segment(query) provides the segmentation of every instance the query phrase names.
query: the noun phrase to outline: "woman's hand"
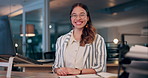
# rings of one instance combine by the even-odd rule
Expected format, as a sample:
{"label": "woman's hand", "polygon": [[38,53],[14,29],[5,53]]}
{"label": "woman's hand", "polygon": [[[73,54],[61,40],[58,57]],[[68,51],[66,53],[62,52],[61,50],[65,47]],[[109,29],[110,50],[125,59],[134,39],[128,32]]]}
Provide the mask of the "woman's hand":
{"label": "woman's hand", "polygon": [[61,68],[56,68],[55,70],[57,74],[57,75],[62,76],[72,75],[76,75],[80,74],[80,70],[79,69],[71,68],[67,68],[63,67]]}
{"label": "woman's hand", "polygon": [[57,74],[57,75],[62,76],[67,76],[68,74],[67,68],[63,67],[61,68],[56,68],[55,70]]}
{"label": "woman's hand", "polygon": [[68,74],[72,75],[76,75],[80,74],[80,70],[79,69],[71,68],[67,68]]}

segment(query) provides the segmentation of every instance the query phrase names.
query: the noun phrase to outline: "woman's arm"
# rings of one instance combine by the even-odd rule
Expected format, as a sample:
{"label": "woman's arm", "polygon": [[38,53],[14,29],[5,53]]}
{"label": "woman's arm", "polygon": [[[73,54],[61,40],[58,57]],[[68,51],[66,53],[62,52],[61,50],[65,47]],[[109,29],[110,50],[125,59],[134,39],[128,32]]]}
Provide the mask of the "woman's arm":
{"label": "woman's arm", "polygon": [[93,69],[83,69],[79,70],[81,69],[69,68],[63,67],[61,68],[55,68],[55,73],[57,73],[57,75],[61,76],[74,75],[87,74],[96,74],[96,71]]}
{"label": "woman's arm", "polygon": [[96,71],[93,69],[81,69],[71,68],[67,68],[68,75],[69,74],[74,75],[87,74],[96,74]]}
{"label": "woman's arm", "polygon": [[91,68],[94,69],[97,73],[100,72],[105,72],[106,70],[106,59],[107,55],[106,50],[106,46],[103,38],[99,35],[98,34],[97,40],[96,38],[97,41],[96,42],[97,46],[96,44],[97,55],[96,53],[97,59],[96,57],[97,63],[94,64],[96,65]]}
{"label": "woman's arm", "polygon": [[96,71],[93,69],[82,69],[81,71],[80,69],[80,74],[96,74]]}
{"label": "woman's arm", "polygon": [[57,75],[61,76],[74,75],[79,75],[81,72],[81,70],[73,68],[70,68],[63,67],[59,68],[55,68],[55,73],[57,73]]}
{"label": "woman's arm", "polygon": [[60,59],[59,61],[60,57],[59,55],[60,51],[60,48],[61,50],[60,45],[61,38],[62,37],[58,38],[56,43],[56,47],[55,60],[53,66],[53,72],[55,72],[55,69],[58,68],[59,68],[59,63]]}

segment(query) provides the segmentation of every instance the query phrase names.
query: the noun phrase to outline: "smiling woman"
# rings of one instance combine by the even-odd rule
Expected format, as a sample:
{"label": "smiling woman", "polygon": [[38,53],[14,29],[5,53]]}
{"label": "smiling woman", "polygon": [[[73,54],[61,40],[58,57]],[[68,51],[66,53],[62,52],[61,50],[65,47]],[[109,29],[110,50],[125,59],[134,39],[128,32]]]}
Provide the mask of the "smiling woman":
{"label": "smiling woman", "polygon": [[104,40],[100,35],[96,33],[95,28],[92,26],[91,19],[87,6],[81,3],[77,3],[73,5],[71,10],[70,13],[70,18],[73,29],[68,33],[64,35],[63,35],[57,39],[56,48],[56,57],[55,62],[53,66],[53,71],[59,75],[62,76],[70,75],[87,74],[93,74],[98,73],[104,71],[106,71],[106,49],[105,45]]}

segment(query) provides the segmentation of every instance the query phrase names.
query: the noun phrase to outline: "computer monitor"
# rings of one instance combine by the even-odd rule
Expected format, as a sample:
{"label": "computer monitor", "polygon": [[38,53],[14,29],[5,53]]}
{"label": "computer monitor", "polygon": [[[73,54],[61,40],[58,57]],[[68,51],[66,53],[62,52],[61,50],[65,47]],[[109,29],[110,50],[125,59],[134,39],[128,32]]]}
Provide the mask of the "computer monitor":
{"label": "computer monitor", "polygon": [[12,38],[11,29],[9,20],[8,16],[1,16],[0,19],[0,59],[3,60],[9,60],[10,55],[11,56],[14,56],[15,58],[13,62],[16,63],[24,63],[35,64],[39,64],[46,63],[49,62],[47,63],[54,61],[52,60],[46,60],[48,61],[44,60],[45,61],[39,60],[40,61],[34,60],[24,56],[17,53],[16,55],[16,53]]}
{"label": "computer monitor", "polygon": [[16,55],[15,50],[12,39],[11,31],[10,24],[8,16],[1,16],[0,19],[0,55],[11,55],[9,56],[13,55],[11,56]]}

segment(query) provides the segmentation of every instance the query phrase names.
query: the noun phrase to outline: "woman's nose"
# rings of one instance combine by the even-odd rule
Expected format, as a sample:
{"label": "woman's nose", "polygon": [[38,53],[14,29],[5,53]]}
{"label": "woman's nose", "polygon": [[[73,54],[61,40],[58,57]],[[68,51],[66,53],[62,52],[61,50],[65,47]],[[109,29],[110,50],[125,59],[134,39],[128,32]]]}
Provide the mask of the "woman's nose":
{"label": "woman's nose", "polygon": [[81,19],[80,15],[77,15],[76,19]]}

